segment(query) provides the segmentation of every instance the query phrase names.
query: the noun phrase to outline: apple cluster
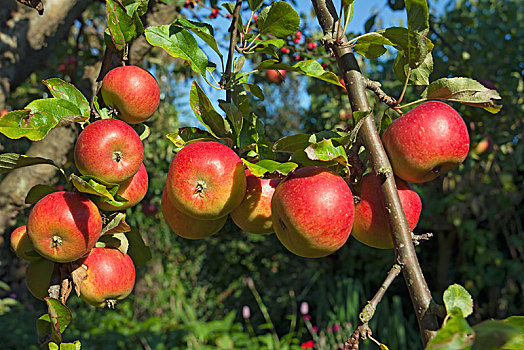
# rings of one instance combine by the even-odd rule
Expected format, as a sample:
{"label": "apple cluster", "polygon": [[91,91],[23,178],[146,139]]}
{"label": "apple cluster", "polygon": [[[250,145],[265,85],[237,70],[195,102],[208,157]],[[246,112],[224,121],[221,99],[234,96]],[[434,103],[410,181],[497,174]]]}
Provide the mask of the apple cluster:
{"label": "apple cluster", "polygon": [[[186,145],[175,156],[170,166],[162,198],[162,212],[167,223],[176,234],[187,239],[201,239],[214,234],[221,229],[230,215],[234,223],[244,231],[257,234],[269,234],[274,232],[282,244],[290,251],[302,257],[322,257],[331,254],[344,245],[351,233],[361,242],[372,247],[384,249],[393,248],[390,225],[387,216],[379,178],[372,173],[365,174],[359,182],[360,193],[356,201],[346,181],[330,169],[320,166],[307,166],[296,169],[283,178],[266,179],[257,177],[244,167],[241,159],[232,149],[218,142],[196,141]],[[396,120],[386,129],[382,139],[392,165],[399,197],[411,230],[417,225],[422,208],[421,199],[408,182],[427,182],[464,161],[469,149],[469,138],[466,125],[458,113],[448,105],[440,102],[430,101],[420,105]]]}
{"label": "apple cluster", "polygon": [[113,68],[103,79],[101,93],[105,103],[113,108],[119,119],[110,118],[98,120],[87,125],[79,135],[74,148],[74,160],[79,173],[100,183],[117,189],[113,195],[115,202],[99,196],[90,196],[84,193],[63,191],[49,193],[39,200],[32,209],[26,225],[18,228],[11,234],[11,247],[18,256],[31,261],[26,271],[26,281],[29,291],[37,298],[42,300],[46,297],[54,275],[62,273],[61,264],[66,264],[69,268],[68,273],[81,269],[80,279],[73,278],[79,296],[89,304],[101,307],[107,305],[112,307],[116,301],[127,297],[133,289],[135,281],[135,266],[130,256],[105,244],[97,245],[103,234],[103,211],[120,211],[131,207],[143,200],[148,188],[148,175],[143,163],[144,154],[142,141],[137,133],[130,125],[146,121],[159,106],[159,87],[153,76],[143,69],[135,66]]}

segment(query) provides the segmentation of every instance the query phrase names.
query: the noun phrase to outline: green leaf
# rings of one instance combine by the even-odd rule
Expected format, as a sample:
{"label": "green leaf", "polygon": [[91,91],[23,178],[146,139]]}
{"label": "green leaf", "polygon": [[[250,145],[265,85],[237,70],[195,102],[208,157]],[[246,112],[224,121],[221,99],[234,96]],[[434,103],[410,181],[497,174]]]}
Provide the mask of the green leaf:
{"label": "green leaf", "polygon": [[300,21],[300,17],[297,12],[293,9],[291,5],[283,1],[275,2],[270,6],[264,8],[260,13],[258,20],[258,28],[260,34],[268,34],[276,36],[278,38],[284,38],[294,33],[299,29]]}
{"label": "green leaf", "polygon": [[294,152],[298,150],[303,150],[310,145],[321,141],[325,139],[335,138],[341,136],[339,134],[331,131],[324,131],[319,133],[311,134],[297,134],[284,137],[274,143],[273,148],[275,151],[286,152]]}
{"label": "green leaf", "polygon": [[379,14],[375,14],[371,16],[370,16],[365,23],[364,27],[364,31],[367,33],[371,31],[371,30],[375,24],[376,19],[378,15]]}
{"label": "green leaf", "polygon": [[125,222],[126,214],[122,213],[113,213],[106,218],[105,223],[102,229],[101,235],[122,233],[131,231],[131,229],[127,223]]}
{"label": "green leaf", "polygon": [[123,51],[127,42],[131,42],[135,37],[132,36],[136,32],[136,28],[133,17],[128,14],[126,8],[117,0],[106,0],[107,26],[113,44],[117,51]]}
{"label": "green leaf", "polygon": [[184,147],[188,143],[197,141],[212,140],[216,142],[217,138],[208,132],[195,127],[182,127],[184,128],[179,128],[176,132],[165,135],[175,146],[175,152],[177,152]]}
{"label": "green leaf", "polygon": [[289,64],[280,63],[276,60],[270,59],[272,60],[266,60],[260,63],[255,69],[258,70],[275,70],[282,69],[295,72],[316,78],[333,84],[339,86],[343,86],[340,82],[338,77],[332,72],[325,71],[322,67],[320,63],[314,60],[307,60],[301,61],[292,66],[288,65]]}
{"label": "green leaf", "polygon": [[[513,347],[514,345],[523,344],[523,337],[522,329],[508,322],[500,320],[487,320],[474,326],[473,329],[475,332],[475,349],[479,350],[518,349],[524,349],[521,347],[517,348]],[[513,343],[510,348],[505,345],[508,343]]]}
{"label": "green leaf", "polygon": [[41,164],[45,164],[52,165],[58,168],[62,172],[64,171],[53,161],[49,159],[40,157],[32,157],[15,153],[4,153],[0,155],[0,174],[2,174],[18,168],[34,165]]}
{"label": "green leaf", "polygon": [[59,125],[60,120],[71,121],[85,120],[85,117],[76,118],[80,115],[80,110],[71,102],[67,100],[59,98],[50,98],[46,99],[37,99],[28,104],[23,111],[13,111],[6,114],[0,118],[0,132],[10,138],[15,139],[25,137],[33,141],[41,140],[48,134],[50,130]]}
{"label": "green leaf", "polygon": [[237,142],[242,129],[243,121],[243,114],[234,104],[223,101],[219,101],[219,106],[226,114],[227,118],[229,122],[232,126],[236,136]]}
{"label": "green leaf", "polygon": [[451,350],[470,349],[473,342],[474,332],[465,319],[460,313],[460,309],[457,308],[457,313],[452,317],[448,321],[436,334],[428,343],[425,350]]}
{"label": "green leaf", "polygon": [[335,161],[347,167],[348,163],[347,155],[343,146],[334,146],[331,139],[325,139],[319,142],[309,145],[304,151],[310,160],[328,162]]}
{"label": "green leaf", "polygon": [[298,164],[292,162],[288,162],[282,163],[275,161],[267,159],[263,159],[256,163],[252,163],[244,159],[241,159],[254,176],[261,177],[273,175],[286,175],[298,167]]}
{"label": "green leaf", "polygon": [[79,340],[78,340],[71,343],[65,343],[63,342],[58,345],[56,343],[52,342],[49,343],[49,350],[80,350],[81,348],[81,344]]}
{"label": "green leaf", "polygon": [[470,106],[483,108],[489,112],[495,114],[503,107],[496,104],[501,98],[497,91],[489,89],[480,83],[470,78],[457,77],[455,78],[442,78],[433,82],[422,92],[421,97],[428,99],[440,99],[450,101],[459,102]]}
{"label": "green leaf", "polygon": [[354,0],[342,0],[341,2],[343,7],[344,17],[344,26],[347,26],[352,21],[354,12],[354,6],[353,4]]}
{"label": "green leaf", "polygon": [[150,136],[151,132],[149,126],[143,123],[139,123],[137,127],[142,127],[144,131],[140,132],[136,130],[135,130],[139,136],[142,141],[146,139]]}
{"label": "green leaf", "polygon": [[51,186],[39,184],[37,185],[36,185],[31,188],[26,196],[25,201],[26,204],[34,204],[47,195],[54,192],[58,191],[57,189]]}
{"label": "green leaf", "polygon": [[406,56],[404,51],[399,51],[396,58],[393,66],[395,74],[397,78],[400,82],[404,83],[407,77],[408,72],[411,69],[411,71],[408,83],[410,85],[429,85],[429,77],[433,70],[433,58],[431,53],[428,53],[423,63],[416,68],[409,68],[409,63]]}
{"label": "green leaf", "polygon": [[254,12],[255,12],[263,5],[264,1],[265,0],[248,0],[249,7],[253,13]]}
{"label": "green leaf", "polygon": [[136,267],[144,264],[152,258],[151,252],[144,242],[139,232],[136,228],[132,228],[130,231],[125,233],[129,243],[129,247],[127,253],[131,257]]}
{"label": "green leaf", "polygon": [[216,52],[222,61],[223,57],[218,47],[214,35],[214,31],[212,26],[206,23],[199,22],[188,20],[184,18],[179,18],[174,21],[171,25],[177,25],[191,31],[198,36]]}
{"label": "green leaf", "polygon": [[263,133],[260,127],[261,123],[258,118],[255,114],[251,114],[250,118],[246,118],[243,124],[243,127],[240,134],[239,139],[239,144],[241,149],[251,149],[251,150],[255,149],[255,151],[258,155],[257,144],[260,139],[259,130]]}
{"label": "green leaf", "polygon": [[[109,192],[105,184],[101,183],[101,180],[96,181],[93,177],[87,176],[82,176],[80,177],[74,174],[71,174],[70,178],[73,184],[78,191],[83,193],[92,194],[100,197],[104,197],[112,201],[115,201],[114,195]],[[112,186],[116,187],[119,185],[113,184]]]}
{"label": "green leaf", "polygon": [[54,298],[46,297],[45,299],[48,309],[48,313],[50,318],[52,337],[52,339],[57,339],[59,343],[61,342],[62,334],[70,323],[72,318],[72,314],[70,309],[60,301]]}
{"label": "green leaf", "polygon": [[446,290],[443,295],[443,299],[448,315],[450,314],[453,309],[457,307],[461,310],[463,317],[467,317],[472,314],[473,310],[473,301],[471,296],[464,287],[457,284],[454,284],[449,286]]}
{"label": "green leaf", "polygon": [[172,25],[152,26],[146,28],[145,33],[146,39],[151,45],[163,48],[169,55],[183,59],[187,61],[195,72],[205,75],[209,62],[205,53],[198,45],[196,40],[188,30],[178,25]]}
{"label": "green leaf", "polygon": [[51,78],[42,81],[48,88],[53,97],[62,99],[67,100],[73,103],[79,110],[81,115],[85,117],[89,117],[90,112],[90,108],[89,103],[85,97],[73,84],[66,82],[61,79],[57,78]]}
{"label": "green leaf", "polygon": [[520,335],[513,338],[504,344],[503,348],[509,350],[517,350],[524,349],[524,316],[512,316],[507,318],[502,322],[506,322],[512,325],[518,329],[520,333]]}
{"label": "green leaf", "polygon": [[379,57],[387,51],[384,45],[394,45],[389,39],[382,35],[378,33],[370,33],[365,35],[358,39],[353,51],[360,53],[369,59],[374,59]]}
{"label": "green leaf", "polygon": [[246,83],[247,84],[243,84],[245,90],[249,92],[259,99],[260,101],[264,101],[265,98],[262,90],[258,85]]}
{"label": "green leaf", "polygon": [[415,68],[423,63],[429,51],[426,39],[429,29],[429,14],[428,5],[426,0],[405,0],[405,4],[407,13],[408,25],[408,60],[410,68]]}
{"label": "green leaf", "polygon": [[38,338],[40,343],[44,342],[47,337],[51,334],[51,328],[52,328],[50,320],[49,314],[46,313],[37,319],[36,324]]}
{"label": "green leaf", "polygon": [[209,99],[197,83],[196,81],[193,81],[190,92],[190,103],[191,107],[199,121],[216,137],[230,137],[232,132],[231,127],[227,120],[220,115],[213,107]]}
{"label": "green leaf", "polygon": [[96,243],[96,247],[110,248],[114,248],[119,250],[122,254],[126,255],[128,251],[129,246],[129,242],[124,232],[116,233],[106,234],[102,235]]}

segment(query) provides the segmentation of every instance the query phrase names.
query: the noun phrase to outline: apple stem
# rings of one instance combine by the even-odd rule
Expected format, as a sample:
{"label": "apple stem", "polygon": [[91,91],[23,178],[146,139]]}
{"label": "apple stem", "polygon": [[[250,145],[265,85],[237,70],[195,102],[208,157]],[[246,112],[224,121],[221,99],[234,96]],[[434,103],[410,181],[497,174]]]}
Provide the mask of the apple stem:
{"label": "apple stem", "polygon": [[[397,264],[401,267],[407,287],[409,291],[419,326],[422,340],[424,347],[436,333],[438,326],[436,317],[429,310],[432,301],[432,297],[418,260],[411,237],[411,231],[401,204],[395,183],[394,174],[388,171],[382,174],[383,181],[381,185],[379,195],[383,195],[388,220],[391,226],[396,259]],[[324,34],[322,43],[326,48],[336,59],[347,88],[347,92],[352,111],[369,111],[370,107],[366,94],[366,81],[361,72],[355,57],[345,35],[340,37],[338,42],[333,36],[339,29],[341,22],[336,13],[334,4],[332,0],[312,0],[316,15]],[[358,123],[362,122],[358,135],[367,152],[369,161],[372,169],[391,169],[391,165],[385,151],[372,116],[370,113]]]}

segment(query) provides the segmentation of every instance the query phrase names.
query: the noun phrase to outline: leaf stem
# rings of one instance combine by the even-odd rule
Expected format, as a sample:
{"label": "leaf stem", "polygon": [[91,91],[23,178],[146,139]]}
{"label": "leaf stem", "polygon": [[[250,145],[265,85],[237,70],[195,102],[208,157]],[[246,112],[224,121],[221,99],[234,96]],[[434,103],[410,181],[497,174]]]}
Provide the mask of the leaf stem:
{"label": "leaf stem", "polygon": [[404,97],[407,87],[410,78],[411,72],[412,72],[411,67],[408,66],[408,71],[405,82],[404,83],[403,89],[399,98],[397,102],[397,105],[401,103]]}

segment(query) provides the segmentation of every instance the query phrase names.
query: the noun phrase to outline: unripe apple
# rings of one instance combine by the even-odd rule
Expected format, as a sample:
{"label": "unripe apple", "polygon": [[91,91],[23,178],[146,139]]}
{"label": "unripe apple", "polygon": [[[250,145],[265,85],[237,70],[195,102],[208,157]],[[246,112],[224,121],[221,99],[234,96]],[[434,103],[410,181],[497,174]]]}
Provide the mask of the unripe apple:
{"label": "unripe apple", "polygon": [[148,71],[136,66],[122,66],[109,71],[105,76],[102,83],[101,90],[102,97],[107,106],[115,107],[118,111],[118,117],[129,124],[135,124],[143,122],[150,118],[158,107],[160,98],[160,92],[158,84],[155,79]]}
{"label": "unripe apple", "polygon": [[218,142],[195,142],[187,145],[177,153],[172,162],[169,169],[166,186],[168,194],[174,206],[185,214],[201,220],[217,219],[226,215],[236,208],[242,201],[246,190],[246,178],[242,161],[238,155],[228,147]]}
{"label": "unripe apple", "polygon": [[326,168],[318,166],[308,166],[297,170],[288,175],[277,187],[274,193],[271,206],[272,212],[273,227],[278,238],[285,247],[296,255],[313,258],[327,256],[342,247],[350,235],[354,217],[354,201],[351,191],[343,178]]}
{"label": "unripe apple", "polygon": [[175,208],[168,195],[166,189],[164,189],[162,197],[161,206],[162,213],[165,220],[173,232],[182,237],[188,239],[202,239],[217,233],[224,225],[227,220],[227,215],[217,219],[205,220],[196,219],[185,214]]}
{"label": "unripe apple", "polygon": [[122,121],[115,119],[102,119],[94,122],[88,125],[80,134],[75,145],[74,154],[75,163],[79,171],[84,175],[91,175],[110,183],[120,183],[128,179],[136,173],[142,164],[143,158],[143,146],[139,136],[132,127]]}
{"label": "unripe apple", "polygon": [[132,292],[135,282],[135,268],[132,260],[129,255],[122,254],[119,250],[112,248],[107,248],[97,247],[92,249],[88,256],[81,261],[82,265],[86,270],[86,275],[79,285],[80,298],[89,304],[94,306],[101,307],[107,306],[113,308],[116,302],[125,298]]}
{"label": "unripe apple", "polygon": [[385,131],[382,137],[383,143],[389,157],[395,175],[408,182],[420,183],[429,181],[462,163],[468,154],[470,142],[467,127],[460,115],[451,107],[444,103],[436,101],[429,101],[418,106],[394,121]]}
{"label": "unripe apple", "polygon": [[268,80],[273,83],[278,84],[282,83],[285,78],[287,74],[287,71],[285,70],[267,70],[267,74],[266,72],[267,78]]}
{"label": "unripe apple", "polygon": [[241,204],[236,209],[231,212],[231,218],[239,228],[247,232],[258,234],[268,234],[273,232],[273,228],[271,210],[271,200],[274,192],[281,179],[262,179],[251,174],[249,170],[246,170],[247,185],[246,194]]}
{"label": "unripe apple", "polygon": [[[380,188],[381,186],[379,179],[373,174],[366,174],[361,181],[361,186],[360,201],[355,207],[355,219],[353,227],[352,234],[358,241],[372,247],[384,249],[388,249],[393,248],[393,244],[390,225],[386,215],[386,211]],[[395,178],[395,180],[401,204],[411,230],[417,225],[422,207],[421,199],[409,184],[399,178]]]}
{"label": "unripe apple", "polygon": [[31,294],[36,298],[42,300],[48,296],[48,290],[50,285],[55,263],[46,259],[40,259],[31,262],[28,266],[26,270],[25,278],[27,287]]}
{"label": "unripe apple", "polygon": [[42,257],[37,254],[28,254],[28,252],[34,251],[34,247],[27,233],[26,225],[16,228],[12,233],[10,239],[11,246],[16,255],[21,258],[27,260],[37,260]]}
{"label": "unripe apple", "polygon": [[45,258],[57,262],[71,262],[82,257],[91,250],[99,238],[102,228],[102,219],[96,205],[85,196],[79,193],[59,191],[48,194],[36,203],[30,213],[27,225],[27,232],[36,252]]}
{"label": "unripe apple", "polygon": [[108,211],[112,211],[123,210],[134,206],[140,202],[143,199],[147,192],[148,186],[148,175],[145,166],[142,164],[138,171],[129,179],[119,184],[120,186],[116,194],[117,194],[128,200],[124,205],[118,207],[98,200],[97,204],[100,209]]}

